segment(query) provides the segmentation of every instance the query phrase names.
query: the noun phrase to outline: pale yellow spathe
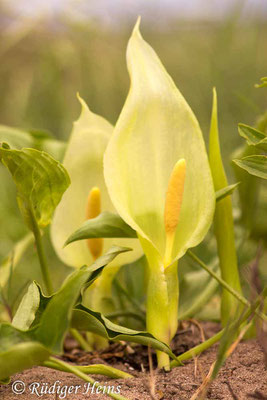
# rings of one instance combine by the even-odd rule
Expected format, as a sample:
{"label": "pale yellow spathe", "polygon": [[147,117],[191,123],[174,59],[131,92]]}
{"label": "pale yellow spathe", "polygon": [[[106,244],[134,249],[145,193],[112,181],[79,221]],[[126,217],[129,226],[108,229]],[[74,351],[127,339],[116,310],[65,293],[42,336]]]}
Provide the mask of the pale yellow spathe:
{"label": "pale yellow spathe", "polygon": [[[95,260],[92,255],[85,240],[73,243],[63,248],[65,242],[69,236],[83,224],[88,217],[87,210],[88,195],[93,188],[97,186],[101,194],[101,205],[102,211],[115,211],[108,194],[105,183],[103,173],[103,156],[107,145],[113,130],[113,126],[103,118],[91,112],[84,101],[79,97],[82,108],[81,114],[79,118],[74,124],[65,155],[63,163],[69,174],[71,181],[70,187],[68,188],[55,212],[51,228],[51,234],[52,242],[57,254],[61,260],[69,266],[80,267],[85,264],[89,265]],[[137,240],[119,239],[104,239],[104,245],[103,252],[107,251],[113,244],[134,248],[136,250],[120,256],[114,262],[118,265],[133,261],[142,254],[141,248]]]}
{"label": "pale yellow spathe", "polygon": [[178,160],[184,159],[186,164],[186,176],[184,187],[183,199],[179,215],[179,222],[176,228],[171,260],[173,261],[181,257],[189,247],[196,246],[205,236],[211,224],[215,205],[215,198],[213,185],[206,150],[199,125],[192,111],[164,68],[155,52],[142,38],[137,24],[129,41],[127,52],[127,62],[131,80],[131,86],[127,99],[108,145],[104,160],[104,172],[106,182],[111,199],[116,209],[121,216],[139,235],[150,243],[163,261],[166,243],[166,236],[164,220],[165,199],[170,176]]}

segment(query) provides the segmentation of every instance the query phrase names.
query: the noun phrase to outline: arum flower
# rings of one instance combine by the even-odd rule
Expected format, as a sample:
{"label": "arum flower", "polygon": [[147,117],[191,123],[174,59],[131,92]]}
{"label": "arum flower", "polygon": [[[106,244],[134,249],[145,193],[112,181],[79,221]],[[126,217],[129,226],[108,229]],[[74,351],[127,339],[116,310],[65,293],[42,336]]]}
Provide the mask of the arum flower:
{"label": "arum flower", "polygon": [[[155,52],[143,39],[139,31],[139,22],[137,22],[128,44],[127,53],[127,61],[131,82],[130,91],[107,148],[104,159],[104,174],[110,197],[118,213],[137,233],[149,264],[149,276],[147,292],[147,328],[155,337],[169,344],[177,329],[178,314],[178,287],[177,262],[184,255],[188,248],[194,247],[202,241],[212,222],[215,204],[215,195],[205,146],[199,125],[191,109],[164,68]],[[168,356],[159,352],[158,357],[159,366],[168,368]]]}
{"label": "arum flower", "polygon": [[69,174],[72,183],[63,196],[62,200],[56,210],[51,227],[51,236],[53,245],[58,256],[66,264],[73,267],[80,267],[85,264],[89,265],[104,252],[115,244],[133,248],[134,252],[128,252],[120,256],[119,265],[117,260],[113,262],[103,271],[102,275],[95,283],[92,289],[95,293],[90,295],[90,304],[86,304],[97,311],[108,312],[102,304],[111,303],[104,301],[111,296],[111,284],[114,276],[120,266],[132,261],[140,256],[143,251],[135,239],[122,239],[118,240],[108,239],[90,239],[73,243],[64,248],[64,244],[69,236],[81,226],[86,219],[96,217],[102,211],[115,211],[108,194],[103,175],[103,155],[113,130],[113,126],[103,118],[91,112],[84,101],[78,97],[82,107],[81,115],[74,125],[64,158],[63,163]]}

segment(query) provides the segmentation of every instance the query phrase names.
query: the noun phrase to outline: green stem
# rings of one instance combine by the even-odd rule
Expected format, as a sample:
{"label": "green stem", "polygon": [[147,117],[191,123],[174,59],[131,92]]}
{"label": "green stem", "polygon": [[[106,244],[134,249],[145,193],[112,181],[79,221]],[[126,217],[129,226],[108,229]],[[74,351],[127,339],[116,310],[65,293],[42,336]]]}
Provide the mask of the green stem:
{"label": "green stem", "polygon": [[[169,320],[169,307],[168,288],[164,269],[159,265],[155,265],[150,269],[147,290],[147,312],[146,316],[147,330],[158,339],[169,345],[170,341]],[[158,351],[157,352],[158,367],[169,370],[169,362],[170,364],[169,356],[165,353]]]}
{"label": "green stem", "polygon": [[178,270],[178,262],[179,261],[175,262],[166,269],[165,270],[165,275],[167,284],[168,296],[168,307],[169,311],[168,315],[169,321],[169,342],[170,344],[173,337],[174,337],[177,331],[178,325],[178,313],[179,293]]}
{"label": "green stem", "polygon": [[[86,374],[103,375],[113,379],[128,379],[133,378],[133,376],[125,372],[109,366],[102,364],[93,364],[95,365],[79,366],[75,366],[75,368],[79,370],[81,372]],[[68,372],[70,370],[60,365],[51,360],[48,360],[43,363],[43,367],[44,366],[48,368],[59,370],[64,372]]]}
{"label": "green stem", "polygon": [[[154,265],[154,267],[150,269],[147,292],[147,330],[160,340],[169,345],[177,330],[178,324],[178,304],[179,294],[178,277],[177,264],[176,262],[166,269],[163,269],[161,265]],[[169,356],[165,353],[157,351],[158,367],[169,371]]]}
{"label": "green stem", "polygon": [[45,284],[47,291],[48,295],[52,295],[53,291],[53,287],[52,282],[50,275],[49,270],[46,259],[43,246],[41,233],[38,225],[33,214],[31,214],[32,224],[33,234],[34,234],[36,246],[42,274],[43,280]]}
{"label": "green stem", "polygon": [[[234,289],[226,282],[214,272],[201,260],[190,250],[189,249],[187,253],[186,254],[194,260],[215,279],[233,296],[240,302],[244,305],[249,306],[251,306],[250,302],[246,299],[238,292]],[[266,321],[267,319],[266,315],[259,311],[256,311],[256,314],[261,318]]]}
{"label": "green stem", "polygon": [[[179,295],[178,276],[177,261],[165,268],[162,261],[150,242],[139,236],[140,241],[147,259],[149,267],[147,290],[146,319],[148,332],[154,335],[155,337],[168,345],[170,345],[172,338],[176,332],[178,323],[178,303]],[[170,369],[170,360],[169,355],[163,352],[157,351],[158,368]]]}
{"label": "green stem", "polygon": [[[182,362],[190,359],[196,356],[206,350],[214,344],[218,342],[222,337],[226,331],[227,328],[225,328],[204,342],[194,347],[181,355],[177,357],[177,360],[173,360],[170,364],[171,368],[181,365]],[[244,313],[243,317],[241,319],[241,323],[245,321],[249,318],[251,314],[255,312],[256,314],[257,309],[261,303],[263,298],[265,298],[267,294],[267,288],[265,288],[262,293],[262,294],[258,296],[254,303],[255,304],[250,305],[248,309]]]}
{"label": "green stem", "polygon": [[94,387],[99,388],[100,392],[116,400],[130,400],[118,394],[110,393],[105,392],[105,391],[102,385],[86,375],[85,373],[81,371],[76,367],[64,362],[63,361],[53,357],[50,357],[49,360],[53,362],[59,366],[66,369],[69,372],[73,373],[73,374],[94,386]]}
{"label": "green stem", "polygon": [[92,351],[92,347],[90,345],[84,338],[76,329],[72,328],[71,330],[70,328],[70,333],[73,337],[80,345],[83,350],[88,351]]}

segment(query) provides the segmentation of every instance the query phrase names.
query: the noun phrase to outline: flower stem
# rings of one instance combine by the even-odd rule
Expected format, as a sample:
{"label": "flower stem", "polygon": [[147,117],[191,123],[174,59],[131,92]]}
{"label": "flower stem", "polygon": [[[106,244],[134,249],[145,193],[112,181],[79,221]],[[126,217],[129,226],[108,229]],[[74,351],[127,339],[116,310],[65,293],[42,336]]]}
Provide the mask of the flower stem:
{"label": "flower stem", "polygon": [[88,351],[92,351],[92,347],[90,345],[79,332],[79,331],[73,328],[71,330],[70,328],[70,333],[73,337],[80,345],[83,350]]}
{"label": "flower stem", "polygon": [[[178,308],[179,290],[178,283],[177,262],[165,269],[161,265],[152,267],[150,270],[147,293],[147,330],[151,333],[158,339],[169,345],[177,330],[178,322]],[[158,367],[169,371],[169,356],[165,353],[157,351]]]}
{"label": "flower stem", "polygon": [[178,270],[178,262],[174,262],[174,263],[165,269],[165,273],[167,285],[168,292],[169,312],[169,344],[175,335],[177,331],[178,325],[178,313],[179,293]]}
{"label": "flower stem", "polygon": [[53,287],[51,278],[45,255],[44,250],[41,233],[37,222],[32,212],[31,215],[32,229],[35,239],[36,247],[42,274],[43,279],[48,295],[52,295],[53,291]]}
{"label": "flower stem", "polygon": [[[157,338],[167,344],[171,343],[170,342],[169,319],[169,309],[168,290],[166,278],[164,268],[160,266],[155,266],[152,268],[150,268],[148,284],[147,291],[147,312],[146,316],[147,330]],[[169,371],[169,356],[165,353],[157,351],[158,368],[164,368]]]}

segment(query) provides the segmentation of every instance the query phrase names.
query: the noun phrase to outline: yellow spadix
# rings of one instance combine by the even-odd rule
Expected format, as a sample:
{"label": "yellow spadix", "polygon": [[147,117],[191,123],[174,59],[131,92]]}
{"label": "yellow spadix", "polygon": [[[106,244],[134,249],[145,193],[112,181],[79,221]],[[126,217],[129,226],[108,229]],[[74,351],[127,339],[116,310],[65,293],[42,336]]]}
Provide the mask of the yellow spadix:
{"label": "yellow spadix", "polygon": [[[101,212],[101,193],[99,188],[98,187],[94,187],[90,192],[88,198],[86,212],[86,219],[91,219],[97,217]],[[92,239],[87,239],[87,244],[90,251],[94,259],[96,259],[102,254],[103,248],[103,239],[101,238],[96,238]]]}
{"label": "yellow spadix", "polygon": [[179,221],[180,212],[183,198],[185,178],[186,167],[186,163],[183,158],[176,163],[174,168],[171,174],[169,182],[167,191],[165,204],[164,219],[166,235],[166,246],[164,260],[164,266],[167,267],[171,262],[172,257],[171,257],[173,246],[176,229]]}

